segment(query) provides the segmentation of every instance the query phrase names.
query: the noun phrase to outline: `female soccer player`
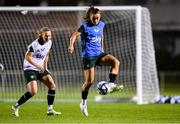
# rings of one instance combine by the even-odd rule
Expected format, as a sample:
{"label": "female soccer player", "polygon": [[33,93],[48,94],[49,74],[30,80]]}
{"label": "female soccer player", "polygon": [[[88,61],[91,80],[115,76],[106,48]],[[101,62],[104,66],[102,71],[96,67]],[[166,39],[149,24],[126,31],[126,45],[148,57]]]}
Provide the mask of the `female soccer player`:
{"label": "female soccer player", "polygon": [[83,85],[82,86],[82,100],[80,104],[81,112],[82,110],[83,115],[88,116],[87,108],[87,104],[86,100],[88,95],[89,88],[90,88],[94,80],[94,69],[96,65],[112,66],[109,74],[109,83],[112,83],[114,87],[113,88],[117,90],[117,86],[113,83],[115,82],[119,69],[120,65],[120,61],[110,54],[106,54],[103,49],[104,47],[104,38],[103,31],[105,23],[100,20],[101,16],[101,13],[99,9],[94,7],[90,7],[87,12],[86,15],[85,20],[78,30],[74,32],[70,39],[70,42],[68,50],[69,53],[73,53],[74,49],[74,44],[76,40],[79,36],[81,36],[82,46],[82,57],[84,72],[85,77],[85,81]]}
{"label": "female soccer player", "polygon": [[51,31],[48,27],[44,27],[40,29],[41,30],[37,33],[38,37],[38,38],[33,41],[28,47],[28,49],[25,55],[24,64],[24,73],[25,79],[26,77],[28,91],[16,102],[14,106],[12,106],[13,113],[12,114],[17,117],[19,117],[19,107],[37,93],[38,89],[37,84],[37,80],[39,80],[45,84],[48,88],[48,93],[47,97],[48,107],[47,115],[57,115],[61,114],[60,112],[56,112],[53,108],[53,104],[55,96],[55,92],[56,86],[54,81],[47,67],[49,57],[49,53],[51,48],[52,43],[51,38]]}

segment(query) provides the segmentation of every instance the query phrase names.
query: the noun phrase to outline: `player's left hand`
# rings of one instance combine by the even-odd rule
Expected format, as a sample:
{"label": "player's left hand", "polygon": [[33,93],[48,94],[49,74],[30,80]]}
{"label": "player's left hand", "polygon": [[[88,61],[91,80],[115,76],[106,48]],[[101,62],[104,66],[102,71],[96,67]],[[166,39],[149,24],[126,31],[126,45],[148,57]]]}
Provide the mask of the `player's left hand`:
{"label": "player's left hand", "polygon": [[48,69],[45,69],[51,76],[52,74]]}

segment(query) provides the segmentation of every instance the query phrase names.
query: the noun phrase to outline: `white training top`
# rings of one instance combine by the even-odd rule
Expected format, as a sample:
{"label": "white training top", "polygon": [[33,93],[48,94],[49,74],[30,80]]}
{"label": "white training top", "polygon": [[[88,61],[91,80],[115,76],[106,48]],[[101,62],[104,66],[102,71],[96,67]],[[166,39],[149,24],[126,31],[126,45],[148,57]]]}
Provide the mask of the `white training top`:
{"label": "white training top", "polygon": [[[28,44],[28,49],[27,51],[31,50],[30,49],[30,47],[32,47],[34,52],[33,59],[33,61],[39,65],[42,65],[40,66],[44,67],[44,62],[47,55],[50,50],[52,45],[52,41],[50,40],[44,44],[43,45],[39,44],[38,39],[34,40],[29,46]],[[23,66],[24,70],[35,70],[37,71],[38,69],[27,61],[28,60],[24,59],[24,63]]]}

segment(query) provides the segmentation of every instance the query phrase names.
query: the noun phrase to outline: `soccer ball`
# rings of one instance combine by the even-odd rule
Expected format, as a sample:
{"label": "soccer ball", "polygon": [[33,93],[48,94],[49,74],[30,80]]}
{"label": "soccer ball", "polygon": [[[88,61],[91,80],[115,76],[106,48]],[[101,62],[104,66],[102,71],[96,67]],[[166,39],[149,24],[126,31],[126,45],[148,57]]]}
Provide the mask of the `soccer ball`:
{"label": "soccer ball", "polygon": [[109,91],[108,84],[106,81],[101,81],[97,84],[96,88],[97,92],[102,95],[104,95],[108,94]]}

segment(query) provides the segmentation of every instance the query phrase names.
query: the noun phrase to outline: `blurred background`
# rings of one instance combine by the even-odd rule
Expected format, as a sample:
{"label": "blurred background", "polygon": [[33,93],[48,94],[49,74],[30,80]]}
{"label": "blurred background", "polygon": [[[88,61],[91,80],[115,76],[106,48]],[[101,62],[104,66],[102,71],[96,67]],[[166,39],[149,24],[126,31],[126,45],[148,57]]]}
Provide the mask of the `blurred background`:
{"label": "blurred background", "polygon": [[[153,33],[154,43],[156,54],[156,59],[159,78],[160,86],[162,91],[166,88],[164,87],[169,87],[173,86],[172,83],[175,83],[174,87],[179,87],[180,89],[180,12],[180,0],[82,0],[29,0],[0,0],[0,6],[77,6],[90,5],[92,4],[98,6],[107,6],[136,5],[140,5],[149,9],[151,14],[152,27]],[[171,85],[168,84],[171,83]]]}

